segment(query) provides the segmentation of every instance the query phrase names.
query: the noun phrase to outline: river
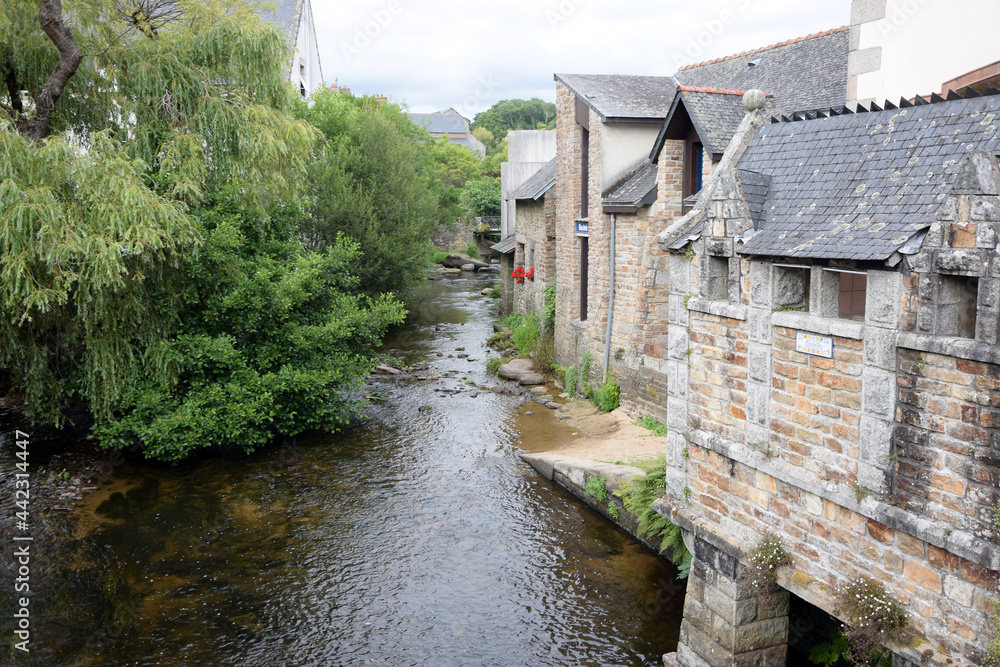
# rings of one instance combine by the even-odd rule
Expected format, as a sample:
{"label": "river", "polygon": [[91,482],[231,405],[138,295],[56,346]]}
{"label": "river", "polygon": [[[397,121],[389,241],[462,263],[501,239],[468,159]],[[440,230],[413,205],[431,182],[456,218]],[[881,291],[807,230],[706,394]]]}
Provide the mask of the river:
{"label": "river", "polygon": [[[385,401],[371,407],[368,417],[337,434],[306,437],[242,458],[209,460],[178,467],[122,465],[75,509],[75,534],[35,552],[31,654],[6,651],[14,641],[5,620],[3,660],[26,665],[659,665],[662,654],[676,648],[684,591],[673,568],[519,461],[521,400],[481,389],[499,381],[485,372],[483,342],[490,334],[496,302],[478,294],[496,277],[463,274],[425,283],[412,302],[407,322],[388,336],[385,347],[402,350],[406,363],[428,363],[429,369],[373,385]],[[14,470],[13,433],[3,432],[0,443],[4,475]],[[12,607],[4,594],[4,619]]]}

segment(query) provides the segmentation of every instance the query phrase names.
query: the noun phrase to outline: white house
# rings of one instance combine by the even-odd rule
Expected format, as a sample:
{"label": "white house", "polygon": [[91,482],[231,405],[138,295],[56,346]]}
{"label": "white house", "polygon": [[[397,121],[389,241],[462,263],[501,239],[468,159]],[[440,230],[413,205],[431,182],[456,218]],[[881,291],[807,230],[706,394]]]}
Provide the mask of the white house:
{"label": "white house", "polygon": [[296,87],[303,98],[308,97],[323,85],[323,81],[314,19],[310,0],[278,0],[275,12],[264,12],[263,16],[277,25],[288,35],[290,58],[287,70],[287,77]]}

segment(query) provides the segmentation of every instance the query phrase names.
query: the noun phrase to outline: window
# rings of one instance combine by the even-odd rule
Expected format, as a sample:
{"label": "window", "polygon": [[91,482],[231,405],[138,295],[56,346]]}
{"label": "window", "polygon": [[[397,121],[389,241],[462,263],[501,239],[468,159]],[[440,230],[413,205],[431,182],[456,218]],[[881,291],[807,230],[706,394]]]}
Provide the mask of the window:
{"label": "window", "polygon": [[937,334],[941,335],[975,339],[977,314],[978,278],[974,277],[947,275],[942,274],[937,306]]}
{"label": "window", "polygon": [[682,197],[684,201],[682,205],[685,212],[693,206],[693,202],[687,200],[700,191],[703,184],[704,152],[703,145],[693,127],[685,143],[684,150],[682,184]]}
{"label": "window", "polygon": [[580,320],[583,321],[587,320],[588,283],[589,263],[589,238],[580,236]]}
{"label": "window", "polygon": [[842,271],[839,275],[838,308],[838,317],[864,321],[865,313],[866,287],[866,274]]}
{"label": "window", "polygon": [[792,265],[774,264],[774,307],[784,310],[796,310],[809,311],[810,267],[799,265]]}
{"label": "window", "polygon": [[707,255],[707,278],[705,282],[706,288],[706,292],[705,297],[711,300],[718,301],[726,301],[729,297],[729,259],[725,257],[720,257]]}
{"label": "window", "polygon": [[535,269],[535,242],[531,240],[528,247],[528,251],[526,265],[530,269]]}

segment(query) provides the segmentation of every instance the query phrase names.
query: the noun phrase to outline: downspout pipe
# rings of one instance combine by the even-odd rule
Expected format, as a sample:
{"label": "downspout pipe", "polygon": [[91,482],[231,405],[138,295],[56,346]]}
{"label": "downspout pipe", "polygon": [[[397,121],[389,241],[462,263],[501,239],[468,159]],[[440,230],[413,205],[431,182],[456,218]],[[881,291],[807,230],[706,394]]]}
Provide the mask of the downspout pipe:
{"label": "downspout pipe", "polygon": [[609,371],[610,365],[610,357],[611,337],[613,321],[615,286],[615,260],[616,238],[616,214],[611,212],[610,217],[609,262],[609,299],[604,359],[604,377],[600,380],[603,383]]}

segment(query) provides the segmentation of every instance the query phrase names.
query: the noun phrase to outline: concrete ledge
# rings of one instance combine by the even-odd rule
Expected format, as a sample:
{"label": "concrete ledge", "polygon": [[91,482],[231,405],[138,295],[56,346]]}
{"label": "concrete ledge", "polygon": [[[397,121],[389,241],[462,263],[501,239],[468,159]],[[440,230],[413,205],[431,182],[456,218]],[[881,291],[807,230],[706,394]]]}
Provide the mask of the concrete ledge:
{"label": "concrete ledge", "polygon": [[[655,544],[638,534],[638,519],[624,508],[621,500],[611,494],[619,488],[623,482],[632,477],[645,475],[643,470],[630,466],[618,465],[546,453],[520,453],[519,457],[544,477],[555,482],[602,515],[665,560],[670,561],[669,556],[659,552],[660,544]],[[608,493],[607,504],[613,503],[617,508],[617,516],[612,516],[605,505],[584,490],[587,477],[592,475],[605,480],[605,488]]]}
{"label": "concrete ledge", "polygon": [[927,335],[914,333],[899,333],[897,340],[898,347],[993,364],[1000,364],[1000,346],[977,342],[970,339]]}
{"label": "concrete ledge", "polygon": [[520,458],[530,465],[543,476],[554,481],[560,481],[559,477],[569,481],[583,492],[587,477],[594,476],[606,480],[605,487],[609,494],[619,488],[621,484],[629,478],[635,476],[644,476],[645,472],[636,467],[612,464],[577,458],[545,453],[520,453]]}
{"label": "concrete ledge", "polygon": [[745,321],[747,318],[747,307],[741,304],[735,304],[724,301],[714,301],[702,298],[695,297],[688,300],[688,310],[709,314],[721,317]]}
{"label": "concrete ledge", "polygon": [[797,329],[822,335],[835,336],[857,340],[861,340],[863,336],[864,324],[860,322],[843,319],[816,317],[804,312],[792,311],[777,311],[772,314],[772,325],[793,329]]}
{"label": "concrete ledge", "polygon": [[930,520],[889,504],[870,496],[858,502],[853,488],[847,485],[821,480],[811,474],[778,459],[766,457],[761,453],[746,446],[700,430],[694,430],[687,433],[688,441],[758,470],[788,484],[800,488],[894,529],[911,535],[991,571],[1000,571],[1000,547],[975,537],[967,531],[954,530],[943,522]]}

